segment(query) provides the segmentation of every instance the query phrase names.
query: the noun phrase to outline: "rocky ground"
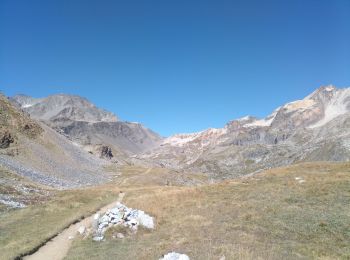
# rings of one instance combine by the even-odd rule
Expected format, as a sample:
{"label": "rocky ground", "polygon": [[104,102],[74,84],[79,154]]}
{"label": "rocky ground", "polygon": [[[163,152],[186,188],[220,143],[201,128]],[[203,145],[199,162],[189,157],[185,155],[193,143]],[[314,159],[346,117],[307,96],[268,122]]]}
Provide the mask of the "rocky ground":
{"label": "rocky ground", "polygon": [[17,209],[24,208],[31,205],[36,205],[44,202],[50,199],[50,198],[55,192],[30,181],[28,178],[24,178],[13,172],[8,170],[3,167],[0,167],[0,211],[4,211],[10,209]]}
{"label": "rocky ground", "polygon": [[19,140],[16,146],[19,153],[13,156],[5,155],[0,155],[0,163],[5,167],[36,182],[41,184],[58,188],[72,188],[103,183],[110,180],[108,174],[104,171],[104,167],[109,163],[90,154],[68,140],[64,136],[60,136],[57,132],[42,124],[43,132],[40,137],[34,139],[29,139],[19,136]]}

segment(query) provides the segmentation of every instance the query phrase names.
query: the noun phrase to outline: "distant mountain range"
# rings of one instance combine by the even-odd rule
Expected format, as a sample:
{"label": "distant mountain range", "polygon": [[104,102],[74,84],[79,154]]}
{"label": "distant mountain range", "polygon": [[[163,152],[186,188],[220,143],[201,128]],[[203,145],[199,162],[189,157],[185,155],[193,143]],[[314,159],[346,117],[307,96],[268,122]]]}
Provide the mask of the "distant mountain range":
{"label": "distant mountain range", "polygon": [[[0,132],[3,142],[2,149],[9,151],[17,146],[21,148],[22,155],[7,156],[3,161],[7,162],[11,161],[15,167],[22,163],[38,170],[43,175],[46,171],[57,172],[55,178],[63,181],[66,186],[71,178],[75,185],[80,185],[77,179],[73,179],[76,169],[80,169],[81,174],[85,171],[89,172],[88,178],[81,183],[101,182],[109,178],[100,172],[96,181],[91,169],[97,173],[100,166],[110,162],[97,158],[91,154],[106,158],[120,165],[127,164],[144,164],[170,168],[188,173],[195,172],[202,172],[214,179],[222,179],[251,174],[269,168],[307,161],[350,161],[350,88],[339,89],[333,86],[326,86],[318,89],[303,99],[286,104],[278,108],[265,118],[261,119],[252,116],[248,116],[228,122],[223,128],[215,129],[211,128],[197,133],[179,134],[165,138],[140,124],[121,121],[112,113],[99,108],[84,98],[65,94],[54,95],[44,98],[33,98],[22,94],[10,98],[12,106],[3,96],[0,103],[15,115],[10,121],[6,116]],[[73,162],[61,171],[56,167],[69,154],[80,162],[91,161],[83,167]],[[21,128],[15,133],[9,123],[18,121]],[[13,137],[18,132],[18,145],[11,144]],[[33,130],[36,137],[27,136]],[[24,152],[26,144],[31,148]],[[29,154],[36,160],[31,160]]]}
{"label": "distant mountain range", "polygon": [[263,169],[280,166],[302,161],[349,161],[350,154],[350,88],[338,89],[333,86],[326,86],[318,89],[302,100],[291,102],[278,108],[265,118],[259,119],[251,116],[247,116],[230,122],[224,127],[219,129],[209,129],[201,132],[188,134],[178,134],[165,139],[158,147],[144,154],[140,158],[157,162],[166,167],[181,169],[188,171],[206,172],[216,178],[228,178],[239,175],[252,173]]}

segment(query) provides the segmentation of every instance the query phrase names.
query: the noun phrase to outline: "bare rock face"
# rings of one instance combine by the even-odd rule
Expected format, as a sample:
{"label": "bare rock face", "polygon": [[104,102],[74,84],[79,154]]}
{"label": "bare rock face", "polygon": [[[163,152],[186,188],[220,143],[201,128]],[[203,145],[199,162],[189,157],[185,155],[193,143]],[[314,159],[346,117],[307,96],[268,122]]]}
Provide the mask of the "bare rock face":
{"label": "bare rock face", "polygon": [[7,97],[0,95],[0,166],[12,172],[14,172],[37,183],[49,186],[61,188],[69,188],[94,185],[108,181],[110,177],[105,174],[103,166],[107,163],[83,150],[77,145],[55,131],[46,125],[36,121],[10,101]]}
{"label": "bare rock face", "polygon": [[113,156],[112,149],[108,146],[102,146],[101,149],[100,158],[110,159],[114,157]]}
{"label": "bare rock face", "polygon": [[343,161],[350,160],[350,88],[339,89],[329,85],[318,89],[304,99],[291,102],[278,108],[265,118],[261,119],[249,116],[231,121],[225,127],[217,129],[208,129],[201,132],[189,134],[178,134],[167,138],[157,147],[151,151],[139,157],[145,160],[153,160],[162,165],[180,170],[206,172],[214,178],[228,178],[251,173],[268,168],[287,165],[295,162],[320,160],[327,161]]}
{"label": "bare rock face", "polygon": [[86,99],[78,96],[60,94],[51,96],[44,98],[34,98],[23,95],[17,95],[12,98],[13,102],[20,105],[25,112],[29,113],[31,117],[43,121],[47,124],[73,141],[85,146],[105,144],[117,151],[121,151],[114,156],[126,158],[131,154],[137,154],[145,151],[158,145],[162,139],[158,134],[138,123],[118,121],[117,117],[112,113],[97,107]]}
{"label": "bare rock face", "polygon": [[[26,96],[15,96],[13,101],[32,117],[43,121],[52,128],[86,149],[90,147],[93,152],[104,158],[111,159],[122,162],[140,162],[150,165],[156,164],[160,166],[188,172],[206,172],[210,177],[219,179],[236,177],[240,175],[250,174],[268,168],[288,165],[297,162],[321,160],[326,161],[350,161],[350,88],[339,89],[333,86],[326,86],[318,89],[303,99],[288,103],[276,109],[268,116],[260,119],[255,117],[249,116],[230,121],[223,128],[215,129],[214,128],[195,133],[174,135],[164,139],[149,129],[138,123],[118,121],[115,115],[111,113],[98,108],[85,99],[76,96],[62,95],[55,95],[45,98],[37,99]],[[36,126],[30,124],[26,119],[19,124],[21,133],[36,133]],[[4,145],[9,142],[9,138],[4,138]]]}
{"label": "bare rock face", "polygon": [[22,112],[8,100],[8,98],[0,94],[0,148],[4,149],[9,147],[10,145],[14,143],[18,136],[19,135],[24,135],[27,137],[34,138],[40,135],[43,131],[41,127],[26,114]]}
{"label": "bare rock face", "polygon": [[102,109],[98,108],[93,104],[86,99],[79,96],[62,94],[58,94],[42,98],[33,98],[28,96],[22,95],[13,96],[12,100],[16,102],[21,105],[21,108],[30,114],[32,118],[43,120],[51,121],[57,119],[69,119],[74,121],[97,122],[114,122],[118,121],[116,116],[112,113]]}
{"label": "bare rock face", "polygon": [[11,145],[10,144],[14,142],[14,139],[9,132],[6,131],[2,136],[0,140],[0,148],[2,149],[7,148]]}

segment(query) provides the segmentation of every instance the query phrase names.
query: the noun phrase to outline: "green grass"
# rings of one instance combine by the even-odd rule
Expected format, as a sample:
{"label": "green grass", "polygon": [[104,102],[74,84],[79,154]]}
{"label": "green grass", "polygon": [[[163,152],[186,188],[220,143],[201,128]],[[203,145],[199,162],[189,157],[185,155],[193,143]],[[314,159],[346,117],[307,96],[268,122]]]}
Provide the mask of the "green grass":
{"label": "green grass", "polygon": [[6,211],[0,214],[0,246],[1,250],[0,259],[11,259],[34,248],[44,242],[49,238],[63,229],[71,223],[84,216],[88,216],[94,212],[99,208],[111,202],[117,198],[118,191],[116,189],[102,190],[96,188],[94,189],[85,189],[73,191],[64,191],[56,192],[55,197],[40,205],[33,205],[23,209]]}
{"label": "green grass", "polygon": [[[115,240],[108,236],[105,242],[97,243],[88,239],[75,241],[66,259],[157,259],[169,251],[176,251],[188,254],[193,259],[219,259],[222,255],[229,259],[350,259],[350,164],[313,163],[272,170],[253,178],[194,188],[166,187],[140,190],[130,190],[125,198],[126,204],[132,207],[139,208],[155,216],[158,224],[154,231],[142,231],[135,235],[130,235],[123,240]],[[306,182],[301,184],[296,181],[294,177],[302,177]]]}
{"label": "green grass", "polygon": [[[188,254],[193,259],[218,259],[223,255],[228,259],[350,259],[350,164],[308,163],[269,171],[250,178],[224,182],[219,184],[194,187],[162,186],[165,178],[173,177],[172,173],[158,168],[145,174],[145,169],[129,167],[122,170],[121,181],[125,180],[122,189],[126,194],[124,201],[127,206],[144,210],[156,218],[156,229],[152,231],[142,230],[134,235],[123,229],[108,230],[105,242],[97,243],[89,239],[75,240],[66,259],[157,259],[169,251],[176,251]],[[101,207],[115,200],[121,188],[115,184],[121,180],[117,179],[115,183],[92,188],[68,191],[56,191],[49,201],[23,209],[7,211],[0,214],[0,259],[10,259],[39,245],[71,223],[84,216],[88,216]],[[127,237],[121,240],[112,238],[113,232],[123,232]],[[299,184],[294,177],[302,177],[306,183]],[[155,180],[156,176],[162,180]]]}

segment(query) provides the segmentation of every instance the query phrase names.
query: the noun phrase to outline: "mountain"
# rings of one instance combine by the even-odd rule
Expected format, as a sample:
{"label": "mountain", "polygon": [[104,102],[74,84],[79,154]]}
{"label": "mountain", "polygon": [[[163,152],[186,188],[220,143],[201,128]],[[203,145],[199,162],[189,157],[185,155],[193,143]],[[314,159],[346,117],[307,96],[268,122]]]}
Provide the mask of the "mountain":
{"label": "mountain", "polygon": [[41,120],[52,121],[63,119],[69,119],[74,121],[95,122],[117,122],[117,117],[112,113],[96,107],[95,105],[91,103],[86,99],[75,95],[58,94],[56,95],[52,95],[45,98],[34,98],[24,95],[17,95],[11,98],[19,104],[20,104],[21,108],[30,114],[32,118]]}
{"label": "mountain", "polygon": [[59,188],[72,188],[102,183],[108,181],[109,177],[103,168],[107,162],[96,157],[81,149],[69,140],[46,125],[35,120],[29,117],[29,115],[20,110],[4,96],[0,94],[0,163],[1,169],[16,173],[36,183]]}
{"label": "mountain", "polygon": [[69,138],[73,141],[79,144],[92,153],[97,153],[100,155],[105,146],[111,148],[112,153],[118,160],[123,161],[133,154],[137,154],[145,151],[158,145],[162,139],[158,134],[138,123],[118,121],[117,117],[112,113],[99,108],[84,98],[72,95],[59,94],[41,98],[34,98],[23,95],[17,95],[12,98],[13,102],[19,104],[22,110],[30,114],[32,118],[43,121],[48,125]]}
{"label": "mountain", "polygon": [[307,161],[348,161],[350,157],[350,134],[348,130],[350,125],[350,88],[339,89],[333,86],[325,86],[319,88],[303,99],[291,102],[279,107],[266,117],[261,119],[252,116],[248,116],[228,122],[223,128],[216,129],[212,128],[197,133],[179,134],[166,138],[162,138],[151,130],[137,123],[119,121],[114,114],[98,108],[87,100],[78,96],[64,95],[55,95],[39,99],[21,95],[12,98],[12,102],[26,112],[34,119],[40,120],[68,138],[81,148],[107,158],[114,157],[118,162],[147,164],[160,166],[188,172],[202,172],[215,179],[229,178],[253,173],[265,169]]}
{"label": "mountain", "polygon": [[350,124],[350,88],[340,89],[333,86],[326,86],[318,89],[303,99],[288,103],[278,108],[265,118],[261,119],[249,116],[231,121],[222,128],[218,129],[208,129],[202,132],[186,134],[178,134],[164,139],[160,145],[139,157],[145,160],[156,161],[159,165],[188,171],[205,172],[214,178],[229,178],[239,175],[252,173],[264,169],[305,161],[348,161],[350,157],[350,134],[349,130]]}
{"label": "mountain", "polygon": [[27,138],[35,138],[41,134],[43,130],[36,122],[26,115],[22,113],[15,108],[6,97],[0,94],[0,148],[4,149],[9,148],[12,144],[16,144],[20,136],[24,136]]}

